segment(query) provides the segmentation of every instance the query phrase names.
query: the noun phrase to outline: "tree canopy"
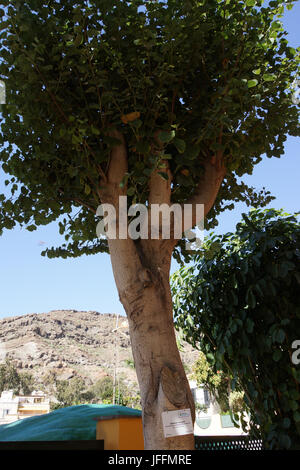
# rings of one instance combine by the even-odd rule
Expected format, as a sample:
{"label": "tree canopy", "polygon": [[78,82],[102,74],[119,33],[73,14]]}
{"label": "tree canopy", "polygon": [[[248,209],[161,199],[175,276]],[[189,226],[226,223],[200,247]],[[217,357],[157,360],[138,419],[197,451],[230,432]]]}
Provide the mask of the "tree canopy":
{"label": "tree canopy", "polygon": [[251,432],[262,437],[266,446],[273,448],[300,447],[300,416],[299,395],[300,372],[295,347],[300,346],[300,312],[298,295],[300,281],[299,258],[300,226],[296,216],[274,209],[250,211],[236,227],[236,232],[218,236],[213,234],[207,239],[202,255],[195,257],[195,264],[174,274],[172,283],[176,326],[182,329],[186,340],[203,351],[213,370],[220,369],[230,376],[232,390],[243,391],[245,404],[250,413]]}
{"label": "tree canopy", "polygon": [[[250,173],[263,155],[281,157],[286,134],[299,135],[297,107],[292,100],[292,84],[299,64],[299,55],[288,43],[280,20],[285,8],[292,8],[293,1],[270,1],[266,7],[261,0],[204,0],[132,1],[90,0],[85,2],[52,0],[2,0],[0,44],[1,57],[0,77],[6,84],[6,105],[2,105],[0,160],[12,193],[12,198],[1,195],[0,230],[13,228],[17,222],[30,230],[59,218],[60,233],[65,234],[66,242],[61,248],[46,250],[48,256],[71,256],[107,251],[107,242],[95,237],[95,211],[101,200],[99,189],[107,176],[111,149],[118,141],[112,130],[117,128],[125,138],[128,155],[128,168],[121,183],[126,189],[129,203],[148,201],[150,175],[157,169],[162,179],[168,179],[167,162],[172,172],[172,202],[187,202],[195,191],[203,173],[203,163],[213,155],[222,154],[227,172],[215,204],[209,213],[208,226],[215,226],[217,214],[241,200],[251,205],[262,205],[270,200],[268,192],[247,187],[239,178]],[[154,151],[158,129],[161,144],[159,151]]]}

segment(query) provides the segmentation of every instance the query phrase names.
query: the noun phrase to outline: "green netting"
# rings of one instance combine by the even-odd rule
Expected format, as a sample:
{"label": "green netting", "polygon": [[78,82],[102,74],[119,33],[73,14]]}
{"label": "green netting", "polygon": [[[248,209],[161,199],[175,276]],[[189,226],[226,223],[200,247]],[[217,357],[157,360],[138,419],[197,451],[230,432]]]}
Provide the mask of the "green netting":
{"label": "green netting", "polygon": [[127,415],[141,416],[141,411],[121,406],[109,405],[92,405],[88,404],[69,407],[56,410],[48,414],[44,415],[27,418],[8,424],[0,426],[0,441],[48,441],[71,440],[91,440],[96,439],[96,425],[97,421],[94,418],[106,416],[129,416]]}

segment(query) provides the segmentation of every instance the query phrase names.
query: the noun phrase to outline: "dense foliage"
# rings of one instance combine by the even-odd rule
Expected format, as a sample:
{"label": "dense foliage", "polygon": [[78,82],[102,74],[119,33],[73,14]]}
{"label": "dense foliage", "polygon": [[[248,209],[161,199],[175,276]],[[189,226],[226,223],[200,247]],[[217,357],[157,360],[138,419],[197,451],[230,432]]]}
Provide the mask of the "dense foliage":
{"label": "dense foliage", "polygon": [[[114,384],[113,378],[110,376],[106,376],[91,385],[89,388],[81,377],[75,377],[69,380],[55,380],[55,386],[54,391],[55,401],[52,405],[52,409],[56,409],[69,406],[87,403],[96,403],[113,404]],[[124,383],[124,381],[121,377],[116,384],[115,389],[115,404],[136,408],[140,408],[140,395],[130,387]]]}
{"label": "dense foliage", "polygon": [[300,226],[296,216],[274,209],[250,211],[236,227],[236,232],[223,235],[212,235],[207,239],[202,254],[196,257],[193,266],[183,268],[173,275],[172,284],[176,326],[182,329],[187,341],[203,350],[213,369],[221,369],[232,376],[232,390],[245,391],[244,400],[250,412],[252,433],[263,437],[266,445],[272,448],[295,448],[300,446],[300,362],[294,348],[300,345],[300,316],[299,295],[300,273]]}
{"label": "dense foliage", "polygon": [[[61,380],[57,379],[55,372],[51,371],[43,377],[41,381],[37,381],[32,374],[25,372],[19,372],[14,361],[7,358],[4,362],[0,364],[0,396],[3,390],[13,390],[14,394],[30,395],[34,390],[41,389],[54,400],[51,401],[51,409],[56,409],[86,403],[100,403],[113,404],[113,391],[114,385],[112,376],[106,376],[89,386],[82,377],[76,377],[66,380]],[[140,397],[139,393],[134,386],[130,386],[124,382],[122,377],[117,380],[115,391],[116,395],[114,403],[135,408],[140,408]]]}
{"label": "dense foliage", "polygon": [[[6,83],[6,101],[0,117],[1,161],[12,197],[0,195],[0,229],[12,229],[17,222],[30,230],[58,219],[60,233],[65,234],[66,242],[61,248],[46,250],[48,256],[75,256],[107,251],[106,240],[97,240],[95,232],[95,211],[100,202],[99,189],[107,174],[111,149],[117,140],[111,136],[112,129],[118,128],[126,140],[129,167],[122,184],[127,184],[128,203],[147,201],[149,176],[158,168],[162,178],[168,178],[162,162],[168,160],[172,174],[172,202],[185,202],[195,189],[203,173],[203,162],[216,153],[222,153],[228,171],[214,207],[210,212],[208,221],[211,227],[216,224],[216,215],[241,199],[251,205],[262,205],[270,200],[266,191],[255,191],[238,179],[245,174],[250,174],[263,155],[281,157],[286,134],[299,135],[297,107],[293,102],[292,84],[298,69],[299,55],[288,43],[280,19],[286,7],[291,9],[293,0],[273,0],[264,6],[262,0],[206,0],[130,1],[92,0],[80,2],[76,0],[1,0],[0,79]],[[157,130],[163,146],[159,152],[154,151]]]}
{"label": "dense foliage", "polygon": [[[122,376],[120,379],[119,377],[115,386],[115,402],[117,405],[130,406],[128,407],[140,408],[140,397],[139,393],[133,387],[126,384]],[[89,391],[91,395],[93,404],[101,401],[102,403],[113,404],[114,382],[112,376],[107,376],[102,379],[98,380]]]}
{"label": "dense foliage", "polygon": [[14,363],[10,360],[6,358],[5,362],[0,364],[0,394],[6,390],[12,390],[16,394],[21,394],[26,395],[30,394],[34,389],[35,385],[33,377],[31,374],[26,372],[20,373],[17,369]]}

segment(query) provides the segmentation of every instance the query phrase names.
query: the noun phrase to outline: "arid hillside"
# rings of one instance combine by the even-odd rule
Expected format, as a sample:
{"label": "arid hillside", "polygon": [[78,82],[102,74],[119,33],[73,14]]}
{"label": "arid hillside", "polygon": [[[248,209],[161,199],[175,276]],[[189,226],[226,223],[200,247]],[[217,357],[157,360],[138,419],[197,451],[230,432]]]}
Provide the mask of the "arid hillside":
{"label": "arid hillside", "polygon": [[[118,316],[118,331],[112,331],[116,328],[117,314],[103,314],[93,311],[60,310],[47,313],[31,314],[0,319],[0,364],[7,356],[14,362],[19,372],[30,372],[35,378],[37,383],[43,383],[46,376],[51,372],[55,373],[58,380],[66,380],[78,376],[84,379],[88,387],[106,375],[113,375],[116,365],[118,375],[131,385],[136,383],[136,375],[134,370],[127,322],[125,317]],[[196,360],[197,354],[188,344],[183,344],[181,355],[188,373],[192,364]]]}

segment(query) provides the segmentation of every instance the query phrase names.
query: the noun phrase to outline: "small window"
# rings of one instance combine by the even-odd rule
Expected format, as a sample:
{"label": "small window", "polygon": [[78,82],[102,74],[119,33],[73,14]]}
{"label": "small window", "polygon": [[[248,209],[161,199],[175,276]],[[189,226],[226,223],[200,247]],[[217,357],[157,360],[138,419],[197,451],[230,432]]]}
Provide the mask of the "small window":
{"label": "small window", "polygon": [[204,401],[205,405],[209,407],[210,405],[210,395],[208,390],[206,389],[204,389]]}
{"label": "small window", "polygon": [[197,399],[196,396],[196,389],[194,388],[192,388],[191,391],[195,404]]}

